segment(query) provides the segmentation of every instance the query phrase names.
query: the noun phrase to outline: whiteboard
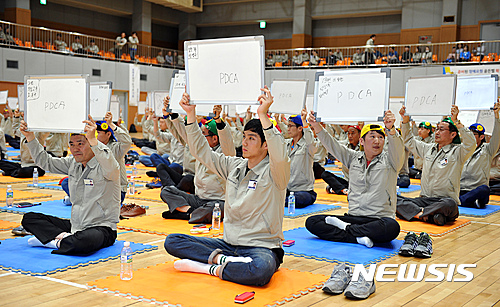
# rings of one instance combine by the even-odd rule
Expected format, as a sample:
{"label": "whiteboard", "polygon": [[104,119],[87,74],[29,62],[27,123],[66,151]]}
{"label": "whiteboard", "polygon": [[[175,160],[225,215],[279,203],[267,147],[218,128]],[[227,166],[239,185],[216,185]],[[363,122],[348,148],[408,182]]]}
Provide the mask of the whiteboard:
{"label": "whiteboard", "polygon": [[152,95],[153,101],[152,106],[154,113],[157,117],[163,117],[163,113],[162,110],[164,105],[163,100],[168,96],[169,92],[167,91],[153,91]]}
{"label": "whiteboard", "polygon": [[477,119],[479,111],[460,111],[458,115],[458,120],[466,127],[468,127],[473,124],[477,122]]}
{"label": "whiteboard", "polygon": [[315,85],[314,110],[317,114],[317,118],[323,122],[346,122],[369,121],[374,122],[382,119],[385,111],[389,106],[389,98],[390,68],[379,68],[377,69],[359,69],[339,70],[323,72],[317,72]]}
{"label": "whiteboard", "polygon": [[498,97],[498,75],[495,74],[491,75],[484,75],[462,76],[457,77],[456,98],[456,104],[459,108],[459,110],[488,110],[494,105]]}
{"label": "whiteboard", "polygon": [[260,88],[264,87],[264,36],[250,36],[244,37],[188,41],[184,41],[186,78],[186,91],[190,96],[192,104],[239,104],[254,105],[258,104],[257,99],[261,93]]}
{"label": "whiteboard", "polygon": [[436,124],[442,121],[443,117],[444,116],[422,116],[416,115],[418,116],[411,116],[411,120],[415,122],[417,125],[417,126],[422,122],[429,122],[435,126],[436,126]]}
{"label": "whiteboard", "polygon": [[456,84],[456,75],[440,75],[438,76],[412,77],[407,81],[405,99],[406,113],[409,115],[450,115],[451,107],[455,102]]}
{"label": "whiteboard", "polygon": [[4,91],[0,91],[0,104],[7,104],[8,92],[8,90]]}
{"label": "whiteboard", "polygon": [[227,105],[226,107],[225,105],[224,112],[228,115],[226,116],[232,117],[236,117],[237,111],[236,105]]}
{"label": "whiteboard", "polygon": [[145,113],[146,103],[148,102],[144,101],[139,101],[138,106],[138,114],[140,115],[144,115]]}
{"label": "whiteboard", "polygon": [[389,105],[389,110],[394,114],[396,119],[395,126],[397,127],[401,127],[401,117],[399,113],[400,110],[404,104],[404,98],[390,98]]}
{"label": "whiteboard", "polygon": [[85,125],[82,121],[87,120],[89,112],[89,88],[88,75],[66,75],[64,76],[25,76],[25,95],[26,99],[25,112],[25,120],[30,131],[39,131],[69,133],[73,132],[78,133],[82,133],[84,129]]}
{"label": "whiteboard", "polygon": [[112,119],[115,123],[120,117],[120,102],[118,101],[111,101],[110,104],[110,111],[112,114]]}
{"label": "whiteboard", "polygon": [[90,82],[90,114],[94,120],[104,120],[106,113],[109,111],[112,92],[112,81],[106,82]]}
{"label": "whiteboard", "polygon": [[307,94],[308,80],[292,80],[274,79],[271,85],[271,93],[274,98],[274,103],[270,106],[269,111],[271,113],[296,114],[300,114],[305,104],[306,96]]}
{"label": "whiteboard", "polygon": [[495,119],[493,110],[480,110],[478,114],[477,122],[483,125],[485,129],[485,134],[490,135],[492,135],[494,124]]}
{"label": "whiteboard", "polygon": [[305,105],[308,112],[309,113],[313,110],[314,104],[314,95],[310,94],[306,96],[306,101]]}
{"label": "whiteboard", "polygon": [[18,85],[17,88],[18,94],[19,110],[22,112],[24,112],[25,106],[24,86],[25,85]]}
{"label": "whiteboard", "polygon": [[7,100],[8,105],[10,109],[14,110],[18,108],[18,98],[16,97],[8,97]]}
{"label": "whiteboard", "polygon": [[184,112],[182,108],[179,104],[185,91],[186,81],[186,76],[185,71],[174,70],[171,80],[170,87],[170,94],[171,92],[169,108],[176,113],[182,113]]}

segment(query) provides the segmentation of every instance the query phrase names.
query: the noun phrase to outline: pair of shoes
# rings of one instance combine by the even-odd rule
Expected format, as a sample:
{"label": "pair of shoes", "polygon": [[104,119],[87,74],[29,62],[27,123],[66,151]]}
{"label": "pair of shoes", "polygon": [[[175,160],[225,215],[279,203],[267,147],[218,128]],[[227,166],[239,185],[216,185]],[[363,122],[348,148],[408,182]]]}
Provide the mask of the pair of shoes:
{"label": "pair of shoes", "polygon": [[162,217],[165,219],[172,219],[189,220],[190,218],[190,213],[186,212],[181,212],[177,210],[174,210],[174,212],[170,212],[169,210],[162,212]]}
{"label": "pair of shoes", "polygon": [[24,226],[19,226],[17,227],[13,229],[12,228],[12,233],[15,235],[23,236],[28,235],[33,235],[22,227]]}
{"label": "pair of shoes", "polygon": [[329,194],[335,194],[335,193],[332,188],[328,185],[326,187],[326,192]]}
{"label": "pair of shoes", "polygon": [[120,217],[127,218],[138,216],[146,213],[146,210],[140,206],[139,206],[135,204],[123,204],[120,210]]}
{"label": "pair of shoes", "polygon": [[375,292],[376,287],[374,281],[369,282],[365,280],[361,273],[357,281],[352,281],[352,268],[343,263],[340,264],[335,266],[330,278],[326,281],[322,290],[327,293],[332,294],[340,294],[344,292],[344,294],[347,298],[360,299],[364,299],[368,298],[371,294]]}
{"label": "pair of shoes", "polygon": [[156,188],[161,188],[162,186],[160,178],[156,177],[157,178],[154,178],[151,182],[146,184],[146,187],[151,189]]}
{"label": "pair of shoes", "polygon": [[409,232],[405,237],[404,242],[399,251],[399,255],[406,256],[413,256],[421,258],[430,258],[433,252],[432,241],[431,237],[427,233],[423,232],[418,236],[413,232]]}

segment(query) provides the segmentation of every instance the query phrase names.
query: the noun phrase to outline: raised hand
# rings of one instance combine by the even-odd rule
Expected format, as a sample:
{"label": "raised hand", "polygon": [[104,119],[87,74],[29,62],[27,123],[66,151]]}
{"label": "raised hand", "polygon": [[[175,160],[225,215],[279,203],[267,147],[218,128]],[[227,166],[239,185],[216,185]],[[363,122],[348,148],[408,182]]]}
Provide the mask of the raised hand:
{"label": "raised hand", "polygon": [[93,146],[97,145],[96,133],[97,127],[97,125],[89,113],[88,118],[90,119],[82,121],[82,122],[86,124],[84,128],[85,135],[90,145]]}

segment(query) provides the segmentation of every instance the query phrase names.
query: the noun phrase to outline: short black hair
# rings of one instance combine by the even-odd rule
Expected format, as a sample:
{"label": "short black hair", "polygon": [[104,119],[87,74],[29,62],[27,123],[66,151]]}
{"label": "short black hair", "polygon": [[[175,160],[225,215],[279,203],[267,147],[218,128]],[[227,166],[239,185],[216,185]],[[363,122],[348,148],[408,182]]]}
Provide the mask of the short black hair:
{"label": "short black hair", "polygon": [[244,131],[250,131],[256,133],[260,136],[261,140],[261,145],[266,141],[261,121],[258,119],[250,119],[252,120],[248,121],[244,128]]}
{"label": "short black hair", "polygon": [[376,34],[373,34],[369,37],[371,38],[376,37]]}

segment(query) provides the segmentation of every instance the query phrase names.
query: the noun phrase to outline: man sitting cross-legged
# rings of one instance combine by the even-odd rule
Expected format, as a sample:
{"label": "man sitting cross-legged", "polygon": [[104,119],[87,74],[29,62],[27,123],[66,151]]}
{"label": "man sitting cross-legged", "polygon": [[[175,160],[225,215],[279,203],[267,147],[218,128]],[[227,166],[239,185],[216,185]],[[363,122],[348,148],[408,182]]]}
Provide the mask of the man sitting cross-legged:
{"label": "man sitting cross-legged", "polygon": [[252,119],[245,125],[242,145],[244,158],[230,157],[212,151],[196,123],[195,106],[189,104],[189,95],[185,93],[180,105],[187,113],[187,124],[186,128],[188,144],[192,155],[208,168],[226,181],[226,201],[224,211],[224,235],[222,239],[194,237],[182,234],[171,234],[166,238],[165,247],[169,254],[184,259],[175,262],[174,267],[179,270],[209,274],[240,284],[260,286],[266,285],[282,262],[284,252],[282,248],[283,234],[282,229],[286,188],[290,178],[290,161],[284,139],[267,116],[267,112],[274,100],[266,86],[264,93],[258,99],[261,104],[257,110],[260,120]]}
{"label": "man sitting cross-legged", "polygon": [[96,125],[89,115],[89,120],[84,121],[86,135],[72,134],[70,138],[70,149],[73,157],[56,158],[47,153],[36,139],[33,132],[28,132],[26,123],[22,121],[20,130],[26,138],[29,150],[37,165],[50,172],[68,175],[71,198],[73,203],[70,221],[39,213],[29,212],[23,216],[22,225],[26,230],[32,233],[35,237],[28,240],[30,246],[42,246],[56,249],[51,253],[64,254],[88,254],[113,244],[117,236],[117,224],[119,220],[120,202],[120,168],[112,151],[96,139]]}

